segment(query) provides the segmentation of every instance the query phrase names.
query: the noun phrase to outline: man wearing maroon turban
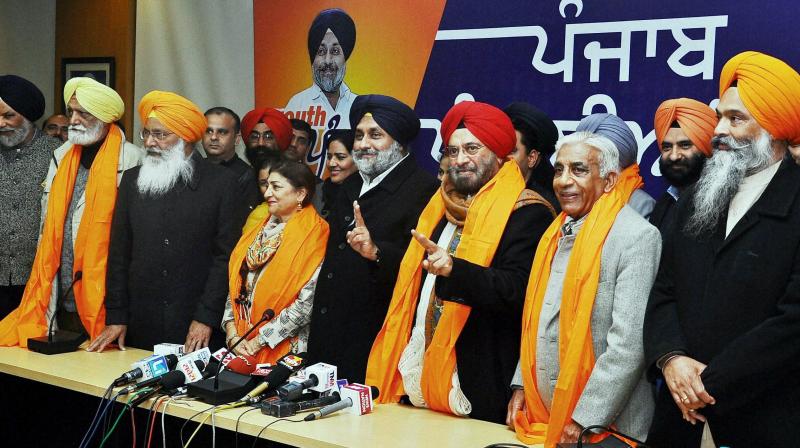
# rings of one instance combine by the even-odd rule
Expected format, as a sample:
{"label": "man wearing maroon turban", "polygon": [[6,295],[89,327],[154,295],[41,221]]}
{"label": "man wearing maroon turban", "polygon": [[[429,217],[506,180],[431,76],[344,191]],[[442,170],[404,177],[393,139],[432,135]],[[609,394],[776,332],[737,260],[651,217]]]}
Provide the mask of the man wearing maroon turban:
{"label": "man wearing maroon turban", "polygon": [[241,134],[245,147],[245,153],[251,165],[258,170],[263,155],[271,150],[287,151],[292,138],[292,125],[288,118],[281,112],[273,108],[257,108],[247,113],[241,120]]}
{"label": "man wearing maroon turban", "polygon": [[[366,382],[379,386],[383,402],[395,401],[406,394],[414,405],[502,424],[511,392],[509,386],[519,355],[521,316],[530,269],[538,241],[555,216],[553,206],[537,193],[527,189],[518,165],[510,154],[516,145],[516,134],[510,118],[498,108],[484,103],[465,101],[454,106],[442,120],[441,134],[450,163],[440,188],[429,201],[418,222],[404,257],[387,316],[371,353]],[[455,346],[446,342],[455,339]]]}
{"label": "man wearing maroon turban", "polygon": [[658,395],[648,446],[697,446],[705,421],[717,446],[796,446],[800,398],[800,279],[800,167],[786,157],[788,146],[800,144],[800,74],[783,61],[751,50],[735,56],[726,63],[721,71],[717,115],[719,119],[711,144],[713,155],[707,160],[699,179],[678,203],[674,230],[665,241],[659,271],[651,292],[644,323],[644,348],[650,378],[663,377],[666,388]]}

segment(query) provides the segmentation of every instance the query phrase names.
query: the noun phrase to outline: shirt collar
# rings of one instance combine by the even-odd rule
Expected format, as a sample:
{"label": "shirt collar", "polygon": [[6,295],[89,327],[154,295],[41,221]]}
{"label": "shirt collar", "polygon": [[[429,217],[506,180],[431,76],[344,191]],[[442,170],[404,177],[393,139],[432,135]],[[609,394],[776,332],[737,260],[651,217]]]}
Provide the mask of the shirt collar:
{"label": "shirt collar", "polygon": [[[344,81],[341,84],[339,89],[340,101],[347,98],[351,92],[349,88]],[[318,100],[325,95],[324,93],[318,85],[314,82],[311,88],[312,88],[313,96],[312,100]]]}
{"label": "shirt collar", "polygon": [[577,234],[585,221],[588,214],[576,220],[571,217],[567,216],[564,224],[562,225],[561,230],[562,235],[567,236],[577,235]]}
{"label": "shirt collar", "polygon": [[362,178],[364,187],[370,189],[376,186],[384,179],[404,160],[409,156],[410,152],[382,173],[371,180],[368,179],[363,173],[359,172]]}
{"label": "shirt collar", "polygon": [[674,198],[675,201],[678,201],[680,196],[680,190],[676,187],[674,185],[670,185],[667,189],[667,193]]}

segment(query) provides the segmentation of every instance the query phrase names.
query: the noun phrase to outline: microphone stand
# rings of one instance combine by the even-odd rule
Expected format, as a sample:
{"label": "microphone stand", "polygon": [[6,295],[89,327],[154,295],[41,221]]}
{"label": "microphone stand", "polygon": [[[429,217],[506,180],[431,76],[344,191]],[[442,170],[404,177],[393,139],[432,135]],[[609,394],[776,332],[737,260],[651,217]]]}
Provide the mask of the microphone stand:
{"label": "microphone stand", "polygon": [[28,338],[28,349],[35,352],[50,355],[76,351],[85,338],[83,332],[79,333],[65,330],[60,330],[55,334],[53,330],[53,325],[56,319],[59,308],[59,303],[64,301],[72,290],[76,282],[82,279],[82,271],[75,272],[73,280],[67,290],[58,298],[54,308],[54,311],[49,322],[47,336],[32,338]]}
{"label": "microphone stand", "polygon": [[[223,357],[220,361],[213,379],[209,378],[193,383],[187,385],[188,395],[200,398],[204,402],[215,405],[232,402],[238,400],[254,387],[256,380],[251,376],[223,370]],[[263,314],[261,319],[252,326],[229,350],[229,353],[242,342],[263,323],[271,319],[275,316],[275,312],[271,309],[267,309]],[[226,377],[220,382],[220,376]]]}
{"label": "microphone stand", "polygon": [[[235,344],[228,349],[228,353],[233,353],[233,349],[235,348],[242,342],[256,329],[263,323],[273,318],[275,313],[270,307],[264,311],[260,320],[253,325],[251,327],[246,333],[237,340]],[[218,390],[219,376],[223,367],[223,362],[222,362],[225,358],[224,356],[218,365],[216,373],[214,375],[214,390]]]}

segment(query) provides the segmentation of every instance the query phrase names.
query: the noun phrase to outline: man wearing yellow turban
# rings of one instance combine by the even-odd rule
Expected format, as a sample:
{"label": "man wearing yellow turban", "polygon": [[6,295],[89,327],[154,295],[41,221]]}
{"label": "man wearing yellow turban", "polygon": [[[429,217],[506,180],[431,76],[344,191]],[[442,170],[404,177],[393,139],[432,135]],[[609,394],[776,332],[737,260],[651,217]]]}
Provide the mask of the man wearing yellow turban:
{"label": "man wearing yellow turban", "polygon": [[797,373],[800,356],[800,242],[800,167],[787,157],[787,147],[800,143],[800,75],[783,61],[761,53],[749,51],[732,57],[722,69],[717,114],[719,118],[712,141],[713,156],[707,159],[699,180],[677,205],[675,228],[666,241],[659,271],[650,296],[644,324],[644,346],[650,379],[663,377],[666,388],[658,395],[655,414],[647,443],[652,446],[698,446],[705,421],[717,446],[794,446],[800,421],[800,378]]}
{"label": "man wearing yellow turban", "polygon": [[109,252],[106,303],[106,329],[88,349],[100,351],[116,340],[122,348],[126,345],[147,349],[160,342],[184,343],[187,352],[211,345],[221,346],[224,339],[221,331],[215,330],[222,318],[227,292],[227,264],[231,251],[240,235],[244,217],[237,213],[236,176],[225,168],[203,159],[194,149],[194,143],[200,140],[207,127],[206,118],[197,106],[185,98],[170,92],[153,91],[143,97],[138,108],[143,127],[140,136],[147,152],[141,166],[125,174],[120,185],[119,203],[114,215]]}
{"label": "man wearing yellow turban", "polygon": [[654,127],[657,142],[661,155],[659,159],[659,167],[662,175],[670,184],[666,192],[657,202],[648,220],[659,229],[664,237],[673,226],[677,201],[682,193],[698,180],[706,159],[712,155],[711,141],[718,121],[715,111],[702,102],[687,98],[678,98],[664,101],[659,106],[655,114]]}
{"label": "man wearing yellow turban", "polygon": [[43,185],[41,235],[31,275],[19,307],[0,323],[0,345],[27,345],[27,338],[43,336],[47,333],[49,317],[56,315],[54,327],[88,335],[92,340],[102,331],[105,324],[105,280],[108,243],[118,184],[122,172],[139,164],[143,153],[141,149],[125,141],[122,131],[115,123],[124,114],[124,105],[119,95],[112,89],[89,78],[73,78],[65,84],[64,96],[69,122],[68,141],[53,153],[48,174]]}

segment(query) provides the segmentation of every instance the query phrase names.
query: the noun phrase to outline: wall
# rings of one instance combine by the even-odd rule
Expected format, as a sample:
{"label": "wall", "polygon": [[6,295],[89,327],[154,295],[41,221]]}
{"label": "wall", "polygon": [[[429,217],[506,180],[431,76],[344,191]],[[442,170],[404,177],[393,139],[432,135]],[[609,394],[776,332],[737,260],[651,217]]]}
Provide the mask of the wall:
{"label": "wall", "polygon": [[14,74],[24,77],[38,86],[43,93],[46,101],[45,118],[53,113],[54,107],[53,82],[55,74],[55,36],[56,2],[49,0],[2,0],[2,7],[0,15],[0,74]]}
{"label": "wall", "polygon": [[254,107],[253,34],[253,0],[227,0],[223,2],[212,0],[138,0],[137,7],[135,97],[137,102],[150,90],[172,91],[190,99],[204,111],[215,106],[226,106],[242,116]]}
{"label": "wall", "polygon": [[136,0],[57,0],[55,29],[57,37],[55,47],[55,67],[54,90],[58,107],[63,108],[62,58],[85,57],[114,57],[116,76],[114,87],[124,101],[126,109],[122,122],[126,130],[127,139],[133,142],[135,133],[132,119],[135,110],[134,95],[134,55],[136,16]]}

